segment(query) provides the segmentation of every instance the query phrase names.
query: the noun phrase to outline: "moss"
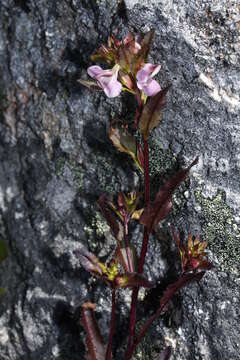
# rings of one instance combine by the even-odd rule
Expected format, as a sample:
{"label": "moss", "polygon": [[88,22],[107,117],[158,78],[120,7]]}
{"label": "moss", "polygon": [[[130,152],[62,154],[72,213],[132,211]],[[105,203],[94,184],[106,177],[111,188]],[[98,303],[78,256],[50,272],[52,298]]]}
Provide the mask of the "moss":
{"label": "moss", "polygon": [[234,220],[234,218],[230,208],[225,202],[225,196],[224,192],[220,192],[212,199],[203,197],[199,189],[195,191],[196,199],[201,206],[205,222],[202,228],[209,243],[209,247],[218,258],[222,269],[235,271],[234,270],[240,260],[240,248],[239,244],[240,236],[240,229]]}

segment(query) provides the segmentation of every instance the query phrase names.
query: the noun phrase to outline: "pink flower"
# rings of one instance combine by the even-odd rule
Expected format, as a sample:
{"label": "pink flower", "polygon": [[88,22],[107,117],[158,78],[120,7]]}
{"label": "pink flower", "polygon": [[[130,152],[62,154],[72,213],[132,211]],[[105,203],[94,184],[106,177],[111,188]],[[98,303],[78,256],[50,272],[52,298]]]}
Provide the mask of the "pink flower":
{"label": "pink flower", "polygon": [[118,72],[120,68],[121,67],[117,64],[110,70],[104,70],[99,66],[90,66],[87,70],[88,74],[97,81],[98,85],[103,89],[107,97],[111,98],[114,97],[118,96],[120,93],[122,88],[122,84],[118,81],[117,82]]}
{"label": "pink flower", "polygon": [[157,94],[161,89],[161,88],[157,81],[153,80],[152,77],[158,73],[160,69],[160,65],[155,65],[150,63],[146,63],[143,68],[138,71],[136,76],[137,80],[137,87],[141,90],[148,96],[153,96]]}

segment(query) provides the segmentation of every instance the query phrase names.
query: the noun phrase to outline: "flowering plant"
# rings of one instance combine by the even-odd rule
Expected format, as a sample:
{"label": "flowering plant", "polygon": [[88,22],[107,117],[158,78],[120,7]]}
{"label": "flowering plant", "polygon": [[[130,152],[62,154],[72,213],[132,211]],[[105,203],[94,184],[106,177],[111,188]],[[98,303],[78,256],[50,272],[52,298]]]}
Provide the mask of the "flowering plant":
{"label": "flowering plant", "polygon": [[[120,95],[121,91],[126,91],[135,96],[137,104],[136,114],[134,122],[135,129],[141,133],[142,144],[128,131],[128,127],[115,120],[111,122],[109,136],[114,146],[120,151],[128,154],[133,160],[138,170],[144,174],[144,189],[142,194],[132,190],[129,194],[122,192],[118,193],[115,202],[106,195],[102,195],[98,202],[99,207],[110,228],[112,233],[116,240],[116,247],[114,255],[109,263],[103,263],[93,254],[83,247],[76,252],[82,266],[94,276],[100,278],[111,288],[112,297],[111,321],[108,344],[104,341],[97,323],[94,317],[95,304],[87,302],[82,305],[82,323],[87,335],[87,360],[111,360],[115,327],[116,290],[127,287],[132,289],[132,298],[130,314],[128,342],[125,355],[125,360],[131,360],[137,346],[154,320],[161,316],[174,294],[190,282],[199,281],[212,266],[208,260],[206,250],[207,242],[200,242],[199,236],[194,239],[189,235],[187,244],[181,240],[177,231],[173,228],[172,233],[180,256],[181,266],[181,271],[177,280],[168,286],[160,301],[158,310],[145,322],[136,335],[136,311],[139,291],[140,287],[151,288],[155,285],[143,275],[145,259],[150,235],[153,229],[160,223],[166,219],[172,208],[172,194],[187,177],[192,167],[198,162],[198,157],[185,169],[180,170],[165,182],[156,195],[155,199],[150,199],[150,188],[151,182],[149,168],[149,154],[148,139],[151,132],[161,122],[162,110],[166,102],[166,95],[170,87],[161,88],[158,82],[152,78],[160,71],[160,65],[148,63],[148,57],[154,33],[154,29],[143,35],[137,35],[130,33],[120,41],[113,36],[108,39],[108,44],[100,47],[92,57],[92,61],[101,61],[111,68],[103,69],[97,65],[90,66],[87,71],[94,81],[78,80],[84,85],[91,89],[96,89],[104,91],[105,95],[112,98]],[[129,225],[130,221],[137,221],[145,227],[140,255],[129,240]],[[160,355],[159,359],[166,360],[171,357],[171,348],[167,347]],[[144,207],[138,206],[144,202]]]}

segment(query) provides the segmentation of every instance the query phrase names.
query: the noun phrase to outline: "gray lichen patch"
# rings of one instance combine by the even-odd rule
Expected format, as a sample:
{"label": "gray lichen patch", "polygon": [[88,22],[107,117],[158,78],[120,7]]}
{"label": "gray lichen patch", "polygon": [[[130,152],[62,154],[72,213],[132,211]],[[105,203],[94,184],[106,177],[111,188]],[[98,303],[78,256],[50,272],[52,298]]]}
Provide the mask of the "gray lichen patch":
{"label": "gray lichen patch", "polygon": [[164,151],[161,145],[161,144],[157,138],[153,136],[150,140],[149,144],[149,148],[150,170],[150,175],[153,177],[160,174],[164,174],[165,173],[171,169],[176,166],[176,158],[169,148],[169,150],[168,151]]}
{"label": "gray lichen patch", "polygon": [[146,342],[146,340],[144,343],[140,345],[136,352],[135,357],[134,355],[134,360],[150,360],[157,359],[158,355],[159,355],[160,349],[155,349],[151,348],[151,346],[150,342]]}
{"label": "gray lichen patch", "polygon": [[94,239],[102,237],[106,235],[106,233],[109,233],[109,227],[106,222],[100,214],[99,212],[95,212],[97,213],[92,217],[91,222],[89,226],[87,225],[83,228],[91,239],[95,238]]}
{"label": "gray lichen patch", "polygon": [[220,262],[220,266],[224,269],[226,269],[234,271],[235,267],[239,266],[240,256],[240,248],[239,244],[240,236],[240,229],[234,220],[234,218],[230,208],[225,202],[223,192],[219,192],[214,198],[205,198],[201,195],[201,191],[199,189],[195,191],[195,196],[197,201],[201,206],[204,219],[204,223],[202,228],[209,243],[209,247],[216,255]]}
{"label": "gray lichen patch", "polygon": [[167,151],[163,149],[159,141],[156,136],[150,137],[149,146],[149,157],[150,165],[151,187],[151,192],[153,197],[157,192],[165,179],[165,175],[172,171],[176,166],[177,161],[175,157],[169,148]]}

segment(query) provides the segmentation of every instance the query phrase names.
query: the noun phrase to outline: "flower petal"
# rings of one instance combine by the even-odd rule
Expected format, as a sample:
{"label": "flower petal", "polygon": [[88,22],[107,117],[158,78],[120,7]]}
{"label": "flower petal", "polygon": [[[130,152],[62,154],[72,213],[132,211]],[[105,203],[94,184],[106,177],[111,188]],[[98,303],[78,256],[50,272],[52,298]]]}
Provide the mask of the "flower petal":
{"label": "flower petal", "polygon": [[110,97],[115,97],[119,95],[121,91],[123,85],[119,82],[117,80],[119,68],[120,68],[118,64],[117,64],[111,69],[104,70],[99,66],[93,66],[89,67],[87,71],[90,76],[94,78],[104,91],[107,96]]}
{"label": "flower petal", "polygon": [[152,72],[151,77],[153,77],[160,71],[161,67],[161,65],[152,65]]}
{"label": "flower petal", "polygon": [[[157,94],[161,89],[161,88],[157,81],[153,80],[149,80],[146,84],[143,84],[142,89],[144,93],[148,96],[153,96]],[[139,83],[138,86],[139,88]]]}
{"label": "flower petal", "polygon": [[108,83],[106,83],[103,89],[107,97],[111,98],[116,97],[121,93],[122,88],[122,84],[114,77],[112,77]]}
{"label": "flower petal", "polygon": [[88,75],[92,77],[93,78],[95,78],[103,73],[106,70],[103,70],[100,66],[94,65],[95,66],[90,66],[87,70]]}
{"label": "flower petal", "polygon": [[136,75],[137,82],[141,85],[143,83],[147,82],[147,81],[149,78],[149,74],[148,72],[144,70],[144,68],[140,70],[139,70]]}

